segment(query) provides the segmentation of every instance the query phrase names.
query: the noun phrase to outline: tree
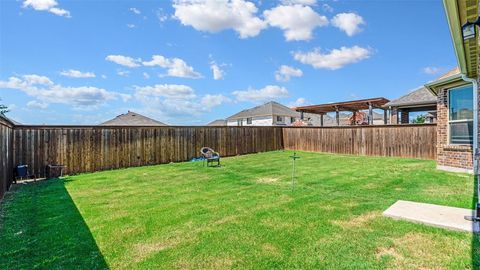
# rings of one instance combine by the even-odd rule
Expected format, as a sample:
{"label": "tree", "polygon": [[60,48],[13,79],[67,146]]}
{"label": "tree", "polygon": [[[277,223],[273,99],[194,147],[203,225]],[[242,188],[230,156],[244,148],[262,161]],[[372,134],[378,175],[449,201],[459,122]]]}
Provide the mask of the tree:
{"label": "tree", "polygon": [[421,124],[425,123],[426,118],[425,115],[416,115],[418,116],[414,119],[412,121],[413,124]]}
{"label": "tree", "polygon": [[[6,113],[9,112],[8,108],[7,106],[0,103],[0,115],[5,116]],[[1,98],[0,100],[1,102]]]}

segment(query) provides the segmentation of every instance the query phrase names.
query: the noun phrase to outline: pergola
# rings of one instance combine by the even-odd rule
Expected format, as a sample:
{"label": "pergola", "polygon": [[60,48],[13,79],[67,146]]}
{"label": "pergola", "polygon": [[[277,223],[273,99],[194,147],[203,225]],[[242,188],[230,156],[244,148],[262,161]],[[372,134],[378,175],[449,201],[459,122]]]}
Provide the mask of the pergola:
{"label": "pergola", "polygon": [[312,113],[321,115],[321,126],[323,126],[323,119],[325,114],[331,112],[336,112],[336,120],[337,126],[340,125],[340,121],[339,114],[340,111],[348,111],[353,113],[354,120],[356,117],[356,112],[364,110],[369,110],[368,119],[368,124],[371,125],[373,124],[373,109],[382,109],[384,112],[384,124],[387,124],[387,109],[383,106],[390,101],[382,97],[376,97],[378,98],[373,98],[341,102],[304,106],[293,108],[298,112],[302,113],[302,120],[303,118],[303,113]]}

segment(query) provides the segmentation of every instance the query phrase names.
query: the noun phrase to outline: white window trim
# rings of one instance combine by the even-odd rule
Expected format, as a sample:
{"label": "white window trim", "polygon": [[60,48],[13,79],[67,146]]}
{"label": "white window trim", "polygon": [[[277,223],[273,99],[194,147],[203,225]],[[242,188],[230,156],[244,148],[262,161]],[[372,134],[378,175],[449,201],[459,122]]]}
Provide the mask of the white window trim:
{"label": "white window trim", "polygon": [[[450,91],[465,87],[466,86],[472,86],[472,89],[473,90],[473,85],[469,84],[462,84],[464,85],[460,85],[450,88],[447,89],[447,98],[446,96],[447,102],[447,145],[456,146],[473,146],[473,141],[472,144],[458,143],[452,143],[451,140],[450,123],[452,123],[473,122],[473,118],[471,119],[451,120],[450,119]],[[476,91],[472,91],[472,95]],[[472,103],[473,101],[473,95],[472,97]]]}

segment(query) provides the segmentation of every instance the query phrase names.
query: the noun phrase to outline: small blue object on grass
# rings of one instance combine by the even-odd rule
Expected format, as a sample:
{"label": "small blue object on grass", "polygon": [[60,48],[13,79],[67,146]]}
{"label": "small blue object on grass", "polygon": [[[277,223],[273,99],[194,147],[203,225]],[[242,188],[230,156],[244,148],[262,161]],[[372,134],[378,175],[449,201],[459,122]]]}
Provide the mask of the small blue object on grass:
{"label": "small blue object on grass", "polygon": [[195,157],[191,159],[190,162],[202,161],[206,159],[203,157]]}

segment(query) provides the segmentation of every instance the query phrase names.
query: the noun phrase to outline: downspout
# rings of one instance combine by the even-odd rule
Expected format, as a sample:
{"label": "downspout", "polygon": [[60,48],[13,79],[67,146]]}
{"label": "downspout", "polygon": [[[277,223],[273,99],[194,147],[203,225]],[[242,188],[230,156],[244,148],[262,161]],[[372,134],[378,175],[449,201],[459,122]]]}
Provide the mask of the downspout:
{"label": "downspout", "polygon": [[480,154],[478,151],[478,85],[476,79],[469,78],[462,72],[462,78],[464,81],[472,83],[473,87],[473,143],[472,147],[473,157],[472,155],[473,161],[473,172],[474,176],[477,180],[477,195],[476,215],[474,218],[476,221],[480,221],[480,196],[478,196],[480,193],[480,186],[478,181],[479,177],[478,164],[478,158]]}

